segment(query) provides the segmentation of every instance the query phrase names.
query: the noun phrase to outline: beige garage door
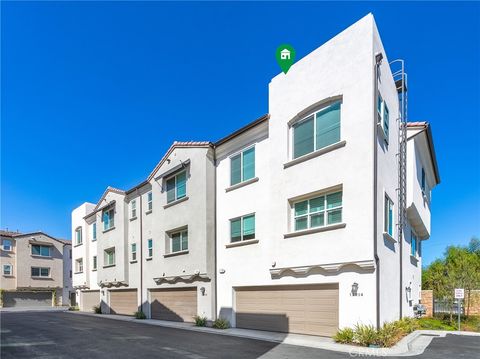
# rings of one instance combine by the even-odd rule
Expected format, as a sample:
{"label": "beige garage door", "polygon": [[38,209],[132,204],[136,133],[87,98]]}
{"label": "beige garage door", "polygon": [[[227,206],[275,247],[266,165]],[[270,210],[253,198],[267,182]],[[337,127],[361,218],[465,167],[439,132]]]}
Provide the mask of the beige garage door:
{"label": "beige garage door", "polygon": [[153,319],[186,322],[192,322],[195,315],[197,315],[197,287],[189,288],[176,288],[161,290],[152,290],[150,295],[151,301],[151,315]]}
{"label": "beige garage door", "polygon": [[236,288],[236,327],[244,328],[273,331],[298,333],[325,336],[333,336],[338,328],[338,284],[329,284],[327,285],[304,285],[282,286],[250,287],[244,287]]}
{"label": "beige garage door", "polygon": [[93,308],[94,306],[98,306],[100,302],[100,292],[98,291],[82,291],[80,294],[81,299],[80,304],[81,302],[81,310],[84,311],[89,312],[93,312]]}
{"label": "beige garage door", "polygon": [[112,314],[131,315],[138,311],[137,298],[137,289],[133,290],[110,290],[110,309]]}

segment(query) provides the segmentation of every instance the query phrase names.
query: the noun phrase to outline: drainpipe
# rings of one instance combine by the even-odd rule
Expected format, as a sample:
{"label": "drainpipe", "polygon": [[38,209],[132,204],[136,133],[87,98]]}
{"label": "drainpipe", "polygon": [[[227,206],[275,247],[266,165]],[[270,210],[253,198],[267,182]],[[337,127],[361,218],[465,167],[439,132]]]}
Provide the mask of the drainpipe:
{"label": "drainpipe", "polygon": [[215,320],[217,319],[218,308],[217,297],[217,239],[217,229],[216,225],[217,215],[217,200],[216,196],[217,186],[217,167],[216,148],[217,147],[213,146],[214,173],[214,218],[213,222],[214,224],[214,272],[213,276],[214,280],[214,314],[212,319]]}
{"label": "drainpipe", "polygon": [[378,52],[375,56],[374,76],[373,109],[374,116],[373,127],[373,140],[374,138],[373,159],[374,163],[373,168],[373,229],[374,257],[376,265],[376,326],[378,330],[380,327],[380,261],[377,250],[377,234],[378,230],[377,226],[378,224],[377,217],[378,203],[377,186],[378,188],[377,177],[378,170],[377,165],[377,159],[378,155],[377,153],[378,147],[377,143],[378,139],[377,118],[377,113],[376,109],[378,98],[378,70],[383,58],[383,54]]}
{"label": "drainpipe", "polygon": [[[140,235],[140,309],[143,313],[144,312],[143,303],[143,216],[142,201],[142,197],[140,194],[139,203],[139,207],[140,213],[139,217]],[[138,194],[138,189],[136,189],[136,193]],[[127,254],[128,252],[128,247],[127,249]]]}

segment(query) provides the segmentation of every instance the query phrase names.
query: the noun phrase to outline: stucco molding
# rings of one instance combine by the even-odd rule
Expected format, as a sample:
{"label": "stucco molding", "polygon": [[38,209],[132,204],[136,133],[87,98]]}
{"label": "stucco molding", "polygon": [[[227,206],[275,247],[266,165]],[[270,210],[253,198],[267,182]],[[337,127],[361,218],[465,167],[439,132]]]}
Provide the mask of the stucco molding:
{"label": "stucco molding", "polygon": [[128,287],[128,283],[124,281],[120,281],[102,282],[102,280],[99,284],[99,287],[102,288],[113,288]]}
{"label": "stucco molding", "polygon": [[176,276],[166,276],[155,278],[153,278],[153,279],[157,285],[166,284],[174,284],[178,282],[182,282],[189,283],[195,281],[209,281],[212,279],[205,273],[195,273],[193,274],[182,275]]}
{"label": "stucco molding", "polygon": [[372,272],[375,268],[375,262],[372,260],[368,260],[364,261],[359,261],[347,262],[328,264],[321,264],[302,266],[294,267],[274,268],[270,269],[270,273],[273,279],[288,276],[308,276],[314,274],[336,274],[343,270],[345,271],[349,271]]}

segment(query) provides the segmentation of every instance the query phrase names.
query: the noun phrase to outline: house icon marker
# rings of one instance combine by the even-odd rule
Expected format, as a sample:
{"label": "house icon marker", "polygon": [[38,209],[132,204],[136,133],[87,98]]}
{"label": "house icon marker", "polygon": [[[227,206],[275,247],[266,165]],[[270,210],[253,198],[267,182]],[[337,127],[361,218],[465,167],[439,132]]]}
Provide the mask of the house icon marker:
{"label": "house icon marker", "polygon": [[284,60],[290,60],[290,51],[286,49],[283,49],[281,52],[281,59]]}

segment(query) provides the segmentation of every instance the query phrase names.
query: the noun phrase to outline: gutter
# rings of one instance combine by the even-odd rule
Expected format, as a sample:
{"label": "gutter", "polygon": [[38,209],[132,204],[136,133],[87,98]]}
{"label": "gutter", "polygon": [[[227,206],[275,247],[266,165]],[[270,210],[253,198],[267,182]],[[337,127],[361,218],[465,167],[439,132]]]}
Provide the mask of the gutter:
{"label": "gutter", "polygon": [[[144,312],[143,303],[143,218],[142,199],[142,195],[140,195],[139,198],[139,202],[140,202],[139,206],[140,214],[139,218],[140,234],[140,309],[143,313]],[[128,246],[128,237],[127,240],[127,263],[129,263],[128,256],[129,249]],[[137,187],[136,192],[138,195],[138,189]]]}

